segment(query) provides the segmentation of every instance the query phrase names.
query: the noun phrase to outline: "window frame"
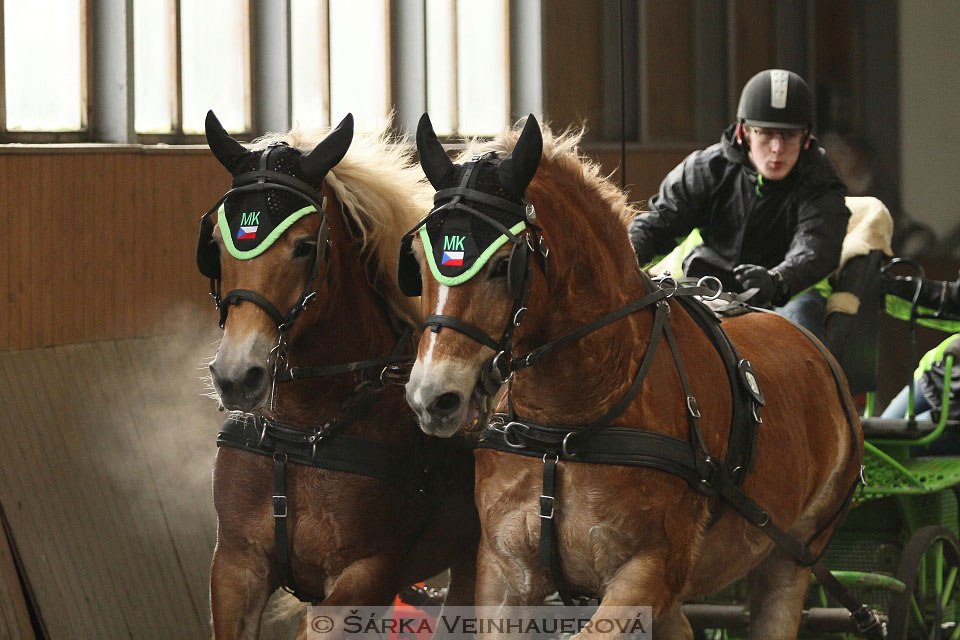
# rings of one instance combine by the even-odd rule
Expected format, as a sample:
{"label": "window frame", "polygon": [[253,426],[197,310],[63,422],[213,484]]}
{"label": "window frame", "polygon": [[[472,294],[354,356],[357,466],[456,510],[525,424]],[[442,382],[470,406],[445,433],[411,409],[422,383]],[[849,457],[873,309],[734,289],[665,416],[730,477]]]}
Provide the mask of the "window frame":
{"label": "window frame", "polygon": [[[174,46],[174,100],[175,108],[172,117],[172,131],[168,133],[159,133],[155,132],[143,133],[134,130],[134,142],[145,145],[167,144],[172,145],[187,145],[206,144],[205,134],[201,133],[185,133],[183,127],[182,11],[181,6],[182,0],[173,0],[174,20],[173,30]],[[255,46],[255,0],[246,0],[247,23],[245,45],[243,52],[247,89],[244,96],[245,103],[244,107],[249,125],[244,131],[230,131],[231,135],[242,139],[254,137],[257,130],[257,114],[253,104],[253,96],[257,94],[256,75],[253,70]],[[132,121],[135,115],[132,111],[129,115]]]}
{"label": "window frame", "polygon": [[0,0],[0,143],[51,143],[56,144],[93,142],[92,110],[90,97],[93,84],[93,2],[89,0],[76,0],[80,5],[82,43],[81,48],[81,129],[69,131],[45,131],[41,130],[11,131],[7,129],[6,116],[7,93],[5,72],[6,56],[4,3]]}

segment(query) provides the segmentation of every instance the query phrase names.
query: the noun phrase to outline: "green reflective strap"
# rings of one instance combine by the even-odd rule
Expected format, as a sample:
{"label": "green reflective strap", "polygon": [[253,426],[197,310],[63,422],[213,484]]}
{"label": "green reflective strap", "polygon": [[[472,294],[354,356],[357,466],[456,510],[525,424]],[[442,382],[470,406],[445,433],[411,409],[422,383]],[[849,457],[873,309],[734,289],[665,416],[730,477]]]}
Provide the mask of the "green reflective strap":
{"label": "green reflective strap", "polygon": [[[434,251],[425,227],[421,227],[420,233],[427,262],[435,279],[441,284],[448,286],[454,286],[464,283],[475,275],[495,252],[509,240],[508,236],[502,234],[482,252],[468,270],[454,277],[445,276],[440,273],[435,260]],[[515,236],[525,229],[525,223],[521,221],[508,230]]]}
{"label": "green reflective strap", "polygon": [[232,232],[226,219],[225,205],[221,204],[218,210],[218,225],[225,245],[229,253],[234,257],[241,260],[251,259],[261,254],[275,242],[277,238],[285,232],[291,225],[304,216],[317,211],[315,206],[309,205],[291,214],[286,218],[275,228],[271,231],[267,238],[254,248],[246,251],[242,251],[236,248]]}

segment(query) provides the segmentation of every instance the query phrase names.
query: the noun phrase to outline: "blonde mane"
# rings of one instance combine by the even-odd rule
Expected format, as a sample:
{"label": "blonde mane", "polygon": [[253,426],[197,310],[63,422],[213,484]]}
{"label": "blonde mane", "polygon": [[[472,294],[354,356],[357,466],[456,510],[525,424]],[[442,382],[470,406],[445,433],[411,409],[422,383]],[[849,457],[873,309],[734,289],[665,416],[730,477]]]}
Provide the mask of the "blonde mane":
{"label": "blonde mane", "polygon": [[[620,295],[618,289],[624,278],[624,267],[636,262],[629,240],[628,228],[639,209],[628,202],[626,194],[604,174],[601,166],[583,154],[579,147],[584,130],[568,130],[556,135],[546,126],[542,126],[543,150],[537,173],[527,189],[527,197],[537,208],[538,221],[543,228],[550,248],[562,259],[551,261],[551,269],[558,277],[552,280],[558,286],[572,277],[573,271],[587,266],[593,273],[597,290],[610,288],[609,295]],[[473,141],[459,160],[464,161],[475,154],[493,151],[502,157],[514,148],[522,130],[517,126],[490,141]],[[597,260],[597,247],[602,247],[607,260]]]}
{"label": "blonde mane", "polygon": [[[569,128],[555,135],[545,123],[541,128],[543,139],[543,148],[540,173],[547,168],[552,173],[558,174],[566,180],[574,180],[581,189],[594,192],[605,205],[603,215],[612,216],[627,228],[639,210],[635,205],[628,203],[626,194],[604,174],[602,166],[584,154],[578,147],[586,130]],[[514,148],[522,130],[522,126],[518,124],[491,140],[471,140],[466,150],[458,157],[457,162],[465,162],[473,155],[492,151],[503,157]]]}
{"label": "blonde mane", "polygon": [[[385,129],[375,132],[357,132],[343,160],[327,175],[326,180],[361,233],[361,249],[368,263],[376,265],[378,288],[385,297],[393,313],[412,327],[419,330],[422,318],[418,299],[405,297],[397,287],[397,253],[402,235],[427,214],[432,206],[434,190],[425,179],[421,169],[413,160],[414,147],[395,140]],[[330,128],[303,130],[296,129],[284,134],[269,134],[255,142],[254,148],[263,148],[270,140],[281,140],[302,151],[311,150],[328,135]]]}

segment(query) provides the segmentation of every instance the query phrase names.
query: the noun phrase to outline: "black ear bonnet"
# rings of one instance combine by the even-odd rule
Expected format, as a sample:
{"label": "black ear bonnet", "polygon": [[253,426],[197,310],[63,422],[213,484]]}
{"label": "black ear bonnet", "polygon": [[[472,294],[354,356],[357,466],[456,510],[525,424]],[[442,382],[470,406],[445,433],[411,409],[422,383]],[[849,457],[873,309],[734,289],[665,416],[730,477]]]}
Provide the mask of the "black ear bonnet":
{"label": "black ear bonnet", "polygon": [[227,251],[239,259],[251,259],[265,251],[283,232],[304,215],[317,212],[324,216],[317,248],[325,253],[328,237],[323,197],[320,190],[324,176],[344,155],[352,137],[352,115],[348,117],[312,151],[305,154],[280,142],[274,142],[261,152],[248,151],[227,135],[211,112],[207,116],[207,136],[211,149],[220,162],[234,174],[232,187],[201,219],[197,250],[197,265],[202,274],[213,279],[221,277],[218,249],[213,240],[214,213]]}
{"label": "black ear bonnet", "polygon": [[[262,151],[249,151],[229,136],[211,111],[207,114],[206,129],[208,143],[215,156],[233,175],[232,188],[201,218],[196,257],[199,270],[210,279],[211,295],[220,311],[220,327],[224,327],[230,306],[246,300],[260,306],[275,322],[282,333],[288,329],[299,314],[316,295],[314,285],[321,265],[329,260],[329,228],[325,210],[325,200],[320,191],[324,177],[344,156],[352,140],[354,120],[350,114],[311,151],[304,154],[282,142],[272,142]],[[246,260],[258,256],[276,241],[291,225],[304,216],[314,212],[322,217],[316,243],[316,251],[304,289],[299,299],[286,314],[280,313],[269,300],[259,293],[243,289],[231,290],[221,300],[220,289],[221,270],[218,247],[213,241],[214,223],[219,227],[224,247],[235,259]],[[210,217],[216,213],[216,224]]]}
{"label": "black ear bonnet", "polygon": [[[413,237],[419,232],[425,250],[427,267],[440,284],[454,286],[465,282],[478,273],[493,254],[508,241],[513,243],[508,273],[508,284],[513,294],[521,288],[526,271],[528,245],[521,236],[525,229],[535,229],[533,207],[523,201],[523,192],[535,173],[542,144],[528,149],[527,154],[536,157],[517,162],[512,153],[502,160],[490,154],[477,155],[464,165],[456,165],[447,158],[425,115],[418,130],[418,145],[421,163],[428,178],[437,189],[432,210],[421,222],[403,237],[398,257],[398,284],[404,294],[410,296],[420,295],[422,288],[420,267],[412,250]],[[539,126],[531,116],[524,131],[533,126],[539,140]]]}

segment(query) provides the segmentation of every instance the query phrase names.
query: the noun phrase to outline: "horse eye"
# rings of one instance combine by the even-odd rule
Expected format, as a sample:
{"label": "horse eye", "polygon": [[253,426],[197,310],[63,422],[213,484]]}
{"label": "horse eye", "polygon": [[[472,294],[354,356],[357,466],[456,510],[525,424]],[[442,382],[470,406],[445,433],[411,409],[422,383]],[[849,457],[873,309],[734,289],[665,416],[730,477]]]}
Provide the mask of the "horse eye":
{"label": "horse eye", "polygon": [[499,278],[506,277],[508,270],[509,258],[505,256],[496,260],[493,264],[489,272],[488,278]]}
{"label": "horse eye", "polygon": [[316,249],[316,242],[312,241],[301,240],[297,242],[294,247],[294,259],[305,258],[314,254]]}

